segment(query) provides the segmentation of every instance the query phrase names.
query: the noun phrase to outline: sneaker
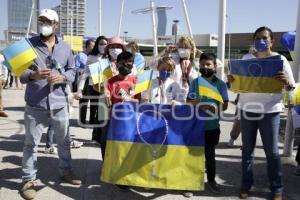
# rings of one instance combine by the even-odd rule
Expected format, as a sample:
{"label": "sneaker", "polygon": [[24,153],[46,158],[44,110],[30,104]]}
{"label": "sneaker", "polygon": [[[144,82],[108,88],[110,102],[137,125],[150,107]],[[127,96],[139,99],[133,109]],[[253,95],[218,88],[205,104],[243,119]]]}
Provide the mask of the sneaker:
{"label": "sneaker", "polygon": [[220,186],[214,181],[210,182],[207,182],[207,186],[210,191],[215,194],[220,194],[221,192]]}
{"label": "sneaker", "polygon": [[8,117],[8,116],[4,111],[0,111],[0,117]]}
{"label": "sneaker", "polygon": [[71,148],[80,148],[83,144],[84,143],[79,141],[73,140],[72,140],[71,144],[70,142]]}
{"label": "sneaker", "polygon": [[298,164],[296,168],[294,173],[296,176],[300,176],[300,164]]}
{"label": "sneaker", "polygon": [[283,199],[281,194],[275,194],[272,198],[272,200],[282,200]]}
{"label": "sneaker", "polygon": [[227,147],[234,147],[234,139],[231,138],[228,142],[227,145]]}
{"label": "sneaker", "polygon": [[61,179],[62,180],[73,185],[81,185],[82,181],[77,177],[76,176],[71,170],[70,172],[60,177]]}
{"label": "sneaker", "polygon": [[242,199],[247,199],[249,195],[249,190],[241,189],[239,193],[239,198]]}
{"label": "sneaker", "polygon": [[36,188],[37,182],[35,181],[28,181],[24,183],[20,191],[20,194],[24,199],[29,200],[34,199],[36,195],[36,191],[35,186]]}
{"label": "sneaker", "polygon": [[53,146],[49,147],[50,148],[46,147],[45,148],[44,153],[47,154],[57,154],[57,148]]}
{"label": "sneaker", "polygon": [[193,197],[193,193],[189,191],[185,191],[187,192],[183,192],[183,196],[187,198],[189,198]]}
{"label": "sneaker", "polygon": [[117,183],[116,187],[119,188],[117,189],[123,192],[128,192],[129,190],[129,186],[123,185],[118,185]]}

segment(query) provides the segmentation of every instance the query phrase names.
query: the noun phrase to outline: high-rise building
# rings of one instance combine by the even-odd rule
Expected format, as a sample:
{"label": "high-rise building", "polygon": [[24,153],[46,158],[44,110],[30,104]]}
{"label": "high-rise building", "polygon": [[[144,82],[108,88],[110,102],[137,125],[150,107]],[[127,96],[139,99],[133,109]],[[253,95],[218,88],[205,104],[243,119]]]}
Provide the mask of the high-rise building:
{"label": "high-rise building", "polygon": [[[8,30],[9,40],[17,40],[25,36],[27,29],[30,17],[32,5],[32,0],[7,0],[8,16]],[[34,10],[31,23],[30,33],[35,35],[38,31],[38,23],[37,19],[39,10],[39,0],[34,0]]]}
{"label": "high-rise building", "polygon": [[85,22],[86,4],[86,0],[61,0],[61,4],[60,8],[56,7],[57,11],[59,10],[60,22],[60,30],[63,34],[72,35],[84,36],[85,34]]}

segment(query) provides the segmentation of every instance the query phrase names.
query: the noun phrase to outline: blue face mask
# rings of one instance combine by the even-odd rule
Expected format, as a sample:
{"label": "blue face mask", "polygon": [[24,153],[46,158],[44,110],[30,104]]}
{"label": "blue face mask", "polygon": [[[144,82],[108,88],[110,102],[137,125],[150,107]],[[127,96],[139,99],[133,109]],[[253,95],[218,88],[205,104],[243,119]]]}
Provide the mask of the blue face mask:
{"label": "blue face mask", "polygon": [[267,50],[268,50],[268,44],[267,40],[261,39],[256,39],[255,42],[255,49],[259,52],[263,52]]}
{"label": "blue face mask", "polygon": [[104,54],[104,52],[106,45],[99,45],[98,48],[100,54]]}
{"label": "blue face mask", "polygon": [[159,71],[159,77],[162,79],[168,79],[166,78],[170,77],[171,73],[167,71]]}

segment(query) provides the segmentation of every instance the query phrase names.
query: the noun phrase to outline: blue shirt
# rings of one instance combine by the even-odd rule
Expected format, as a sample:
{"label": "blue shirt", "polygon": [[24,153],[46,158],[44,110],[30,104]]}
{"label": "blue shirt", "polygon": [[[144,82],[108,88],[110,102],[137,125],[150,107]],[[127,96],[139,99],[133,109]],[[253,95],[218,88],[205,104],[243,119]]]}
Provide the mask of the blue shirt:
{"label": "blue shirt", "polygon": [[85,67],[87,60],[87,56],[88,58],[87,54],[89,54],[85,51],[81,52],[75,56],[74,61],[75,67],[79,69],[85,69]]}
{"label": "blue shirt", "polygon": [[[218,106],[219,104],[219,102],[217,100],[209,98],[205,96],[201,96],[201,94],[199,94],[199,89],[198,78],[197,78],[193,80],[190,86],[188,94],[188,100],[193,100],[197,99],[201,101],[199,102],[212,103]],[[217,88],[219,92],[222,97],[224,102],[228,102],[228,96],[227,87],[226,83],[214,76],[211,82],[210,83]],[[213,130],[219,128],[219,117],[216,118],[212,119],[210,119],[205,121],[205,130]]]}
{"label": "blue shirt", "polygon": [[32,45],[35,49],[39,57],[40,58],[35,59],[32,65],[24,72],[20,78],[21,83],[27,84],[25,95],[25,100],[28,105],[37,108],[45,110],[49,110],[58,109],[64,107],[68,105],[66,87],[66,83],[57,84],[53,85],[48,83],[46,79],[38,80],[32,80],[29,78],[30,74],[35,68],[42,69],[50,68],[54,74],[55,73],[60,74],[64,76],[66,81],[70,83],[74,81],[75,77],[75,72],[73,64],[73,58],[72,51],[69,45],[56,37],[56,41],[52,53],[48,51],[47,45],[41,40],[40,36],[36,36],[29,39]]}

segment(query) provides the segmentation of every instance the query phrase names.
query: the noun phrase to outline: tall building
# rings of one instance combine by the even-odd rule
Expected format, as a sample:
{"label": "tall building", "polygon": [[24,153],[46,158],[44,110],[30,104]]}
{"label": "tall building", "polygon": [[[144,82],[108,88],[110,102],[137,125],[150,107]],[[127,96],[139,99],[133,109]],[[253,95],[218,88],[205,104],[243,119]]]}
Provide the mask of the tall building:
{"label": "tall building", "polygon": [[[17,40],[25,36],[27,29],[30,17],[32,5],[32,0],[7,0],[8,16],[8,37],[10,41]],[[38,32],[38,23],[37,19],[39,10],[39,0],[34,0],[34,10],[31,24],[30,33],[35,34]]]}
{"label": "tall building", "polygon": [[60,30],[63,34],[72,35],[84,36],[85,34],[85,22],[86,4],[86,0],[61,0],[61,4],[60,8],[56,7],[57,11],[59,10],[60,22]]}

